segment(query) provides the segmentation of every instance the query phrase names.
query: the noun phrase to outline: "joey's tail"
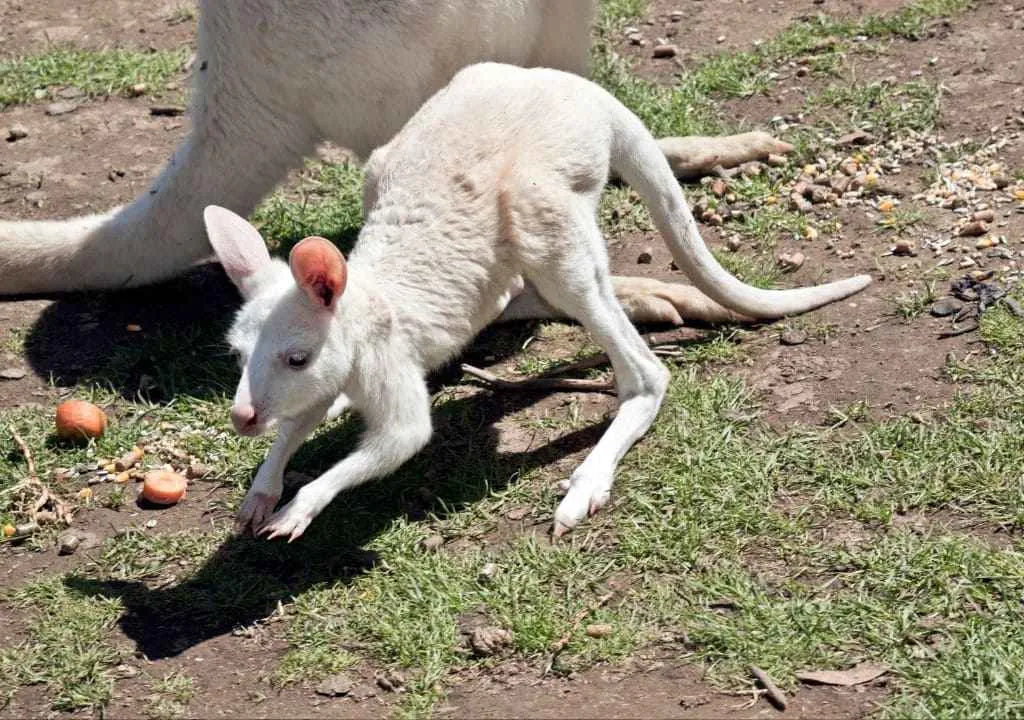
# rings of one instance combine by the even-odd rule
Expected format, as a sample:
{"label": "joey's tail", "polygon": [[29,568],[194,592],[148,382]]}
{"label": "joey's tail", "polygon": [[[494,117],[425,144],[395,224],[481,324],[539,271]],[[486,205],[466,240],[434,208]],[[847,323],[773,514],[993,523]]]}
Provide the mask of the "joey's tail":
{"label": "joey's tail", "polygon": [[725,307],[755,319],[777,319],[788,315],[802,313],[855,294],[869,285],[872,278],[862,275],[821,285],[785,290],[766,290],[747,285],[732,275],[718,263],[701,238],[697,225],[674,175],[657,142],[638,118],[610,95],[605,94],[609,104],[613,130],[612,167],[644,200],[676,263],[704,294]]}

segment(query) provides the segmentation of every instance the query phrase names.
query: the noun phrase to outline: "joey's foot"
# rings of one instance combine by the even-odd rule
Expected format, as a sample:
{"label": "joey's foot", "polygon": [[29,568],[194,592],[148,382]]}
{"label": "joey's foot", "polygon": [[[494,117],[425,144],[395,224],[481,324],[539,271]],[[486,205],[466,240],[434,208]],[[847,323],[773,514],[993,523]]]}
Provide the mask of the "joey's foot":
{"label": "joey's foot", "polygon": [[576,472],[570,480],[560,485],[568,491],[555,511],[552,533],[555,538],[560,537],[573,528],[583,519],[594,514],[609,501],[612,482],[612,478],[598,475],[589,476]]}
{"label": "joey's foot", "polygon": [[273,511],[280,499],[280,494],[249,491],[236,516],[235,525],[235,532],[241,534],[251,528],[254,533],[271,517]]}

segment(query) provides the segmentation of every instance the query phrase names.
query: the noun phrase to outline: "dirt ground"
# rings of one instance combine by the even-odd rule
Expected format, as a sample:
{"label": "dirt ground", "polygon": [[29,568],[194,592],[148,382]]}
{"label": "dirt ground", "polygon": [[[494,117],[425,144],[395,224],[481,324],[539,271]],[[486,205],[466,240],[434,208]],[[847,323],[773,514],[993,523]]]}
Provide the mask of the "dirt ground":
{"label": "dirt ground", "polygon": [[[950,321],[925,315],[910,323],[893,314],[897,298],[921,286],[920,274],[941,259],[924,250],[910,258],[891,255],[892,236],[878,232],[868,207],[835,209],[843,229],[830,246],[782,237],[777,252],[803,252],[806,262],[784,282],[799,285],[866,272],[876,280],[867,292],[800,319],[810,337],[797,345],[780,344],[782,325],[752,334],[742,342],[748,360],[725,370],[744,378],[761,396],[764,419],[776,426],[825,423],[830,409],[864,401],[872,417],[931,412],[946,406],[958,388],[942,374],[948,356],[982,352],[975,335],[936,339]],[[0,128],[22,124],[29,135],[12,143],[0,140],[0,219],[58,218],[102,210],[130,200],[142,190],[187,131],[187,119],[151,116],[144,98],[85,101],[74,113],[50,117],[39,103],[13,107],[0,114]],[[65,388],[94,374],[109,346],[133,342],[128,323],[149,327],[175,322],[223,322],[237,300],[217,271],[204,271],[160,288],[102,297],[0,301],[0,337],[13,341],[0,347],[0,366],[27,370],[23,378],[0,381],[0,408],[52,404]],[[946,139],[1006,137],[998,157],[1012,170],[1024,167],[1024,74],[1019,52],[1024,2],[984,2],[919,41],[893,40],[878,54],[856,59],[859,78],[940,79],[944,88],[939,134]],[[765,702],[721,692],[702,680],[698,667],[674,660],[672,651],[655,650],[620,667],[599,667],[569,678],[539,678],[535,672],[501,668],[451,680],[441,717],[771,717],[778,712]],[[183,652],[138,658],[138,666],[154,677],[185,668],[197,681],[187,713],[201,717],[379,717],[387,714],[394,699],[373,683],[374,668],[362,668],[362,693],[327,699],[300,685],[257,699],[250,680],[270,673],[286,644],[268,625],[266,637],[238,637],[229,632],[192,643]],[[636,28],[647,38],[642,46],[623,38],[617,50],[636,61],[639,72],[664,83],[708,53],[753,48],[802,16],[822,12],[851,17],[889,11],[904,4],[896,0],[778,2],[774,0],[656,0]],[[0,58],[39,51],[63,42],[82,47],[172,48],[193,43],[194,22],[179,5],[127,0],[67,3],[62,0],[6,0],[0,4]],[[729,120],[742,127],[770,128],[774,118],[800,112],[805,98],[828,82],[791,73],[765,93],[726,102]],[[849,718],[868,715],[888,693],[884,681],[855,688],[803,688],[791,698],[786,717]],[[680,280],[654,233],[640,233],[614,242],[610,249],[615,272]],[[82,557],[0,548],[0,576],[9,584],[71,569]],[[949,228],[952,219],[911,199],[929,168],[924,157],[906,160],[892,182],[905,189],[904,203],[921,205],[925,218],[910,234],[920,238]],[[107,717],[134,717],[144,712],[140,677],[119,678]],[[146,511],[127,513],[95,508],[84,517],[85,527],[105,534],[146,521]],[[1,717],[47,716],[48,701],[42,692],[28,688],[0,711]],[[182,528],[209,522],[200,504],[185,504],[160,515],[160,524]],[[1024,236],[1024,213],[1001,215],[997,227],[1016,250]],[[650,50],[659,38],[681,45],[677,60],[652,60]],[[3,624],[0,643],[13,644],[25,631],[17,622]],[[1016,268],[1016,260],[982,257],[973,268]],[[608,400],[585,398],[586,413],[598,419],[610,406]],[[701,226],[709,243],[724,252],[725,238],[718,227]],[[35,333],[34,355],[20,351],[12,339]],[[511,448],[528,441],[511,431],[502,440]],[[688,21],[675,24],[667,16],[682,5]],[[653,263],[637,264],[638,254],[653,245]],[[554,399],[530,407],[539,416]],[[118,641],[131,650],[132,638],[122,634]],[[544,351],[558,356],[557,344],[547,343]]]}

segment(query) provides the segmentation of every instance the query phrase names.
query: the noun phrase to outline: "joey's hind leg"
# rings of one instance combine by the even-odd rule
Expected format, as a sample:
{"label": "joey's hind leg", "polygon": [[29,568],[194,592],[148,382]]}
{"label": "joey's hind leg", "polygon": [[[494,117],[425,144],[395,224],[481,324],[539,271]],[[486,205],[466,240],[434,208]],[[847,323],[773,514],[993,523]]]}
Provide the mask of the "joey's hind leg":
{"label": "joey's hind leg", "polygon": [[581,208],[570,231],[580,239],[568,244],[566,252],[558,259],[533,268],[527,272],[527,277],[547,301],[581,323],[609,356],[614,370],[619,404],[617,415],[595,447],[569,478],[568,491],[555,513],[554,534],[560,535],[603,506],[609,498],[617,465],[629,448],[645,434],[657,415],[668,384],[669,373],[643,341],[616,299],[607,273],[603,239],[587,208]]}

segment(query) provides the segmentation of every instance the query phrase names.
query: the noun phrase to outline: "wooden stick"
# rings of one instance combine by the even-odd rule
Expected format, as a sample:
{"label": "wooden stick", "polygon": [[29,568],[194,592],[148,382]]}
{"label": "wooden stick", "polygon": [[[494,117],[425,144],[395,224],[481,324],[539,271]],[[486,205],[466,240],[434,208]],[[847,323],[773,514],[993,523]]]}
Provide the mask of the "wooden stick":
{"label": "wooden stick", "polygon": [[462,364],[461,368],[463,372],[499,389],[508,390],[561,390],[583,392],[602,392],[615,393],[614,383],[566,378],[549,378],[541,377],[515,381],[505,380],[472,365]]}
{"label": "wooden stick", "polygon": [[564,649],[570,641],[572,637],[578,630],[584,619],[608,602],[615,594],[615,592],[610,592],[603,595],[587,606],[577,611],[572,618],[569,630],[549,647],[551,656],[543,674],[547,674],[550,671],[557,657]]}
{"label": "wooden stick", "polygon": [[769,702],[779,710],[784,711],[787,706],[787,701],[785,695],[765,672],[756,666],[750,665],[750,671],[761,684],[766,692],[765,695]]}
{"label": "wooden stick", "polygon": [[[649,347],[656,348],[663,346],[676,345],[684,341],[692,341],[704,339],[708,334],[691,328],[677,328],[673,330],[644,333],[640,336]],[[556,367],[544,373],[541,377],[551,377],[563,374],[592,368],[608,364],[610,360],[606,353],[600,353],[572,363]],[[655,350],[656,354],[663,354]]]}
{"label": "wooden stick", "polygon": [[29,476],[33,478],[37,477],[36,469],[32,454],[26,443],[12,426],[11,430],[14,440],[19,447],[26,460],[28,467]]}

